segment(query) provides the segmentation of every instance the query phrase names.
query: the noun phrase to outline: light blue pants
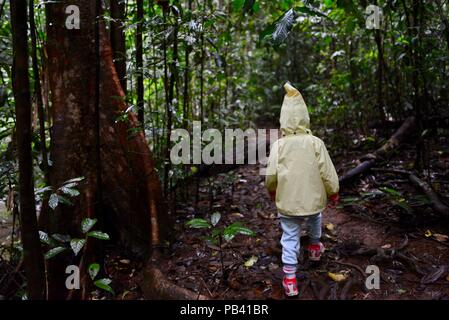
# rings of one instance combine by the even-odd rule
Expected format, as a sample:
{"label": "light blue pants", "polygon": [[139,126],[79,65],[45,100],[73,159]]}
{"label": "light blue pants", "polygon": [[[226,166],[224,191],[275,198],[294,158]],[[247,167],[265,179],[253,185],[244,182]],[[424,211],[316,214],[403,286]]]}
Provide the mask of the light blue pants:
{"label": "light blue pants", "polygon": [[280,215],[280,224],[283,232],[281,240],[282,250],[282,262],[287,269],[291,271],[296,268],[300,247],[301,226],[306,224],[309,237],[312,244],[319,243],[321,236],[321,213],[304,217],[288,217]]}

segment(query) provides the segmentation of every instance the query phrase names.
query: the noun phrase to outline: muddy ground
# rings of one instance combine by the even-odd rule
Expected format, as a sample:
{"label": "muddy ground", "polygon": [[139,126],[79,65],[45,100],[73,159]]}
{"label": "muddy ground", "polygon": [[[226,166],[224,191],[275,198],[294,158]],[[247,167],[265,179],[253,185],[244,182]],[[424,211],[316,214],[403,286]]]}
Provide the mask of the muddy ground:
{"label": "muddy ground", "polygon": [[[300,299],[449,299],[449,243],[447,235],[449,231],[448,218],[435,215],[426,198],[403,177],[383,172],[370,172],[348,185],[341,186],[341,204],[335,209],[328,208],[323,214],[323,240],[326,250],[322,261],[317,264],[309,263],[301,248],[299,280]],[[281,235],[275,207],[264,189],[264,177],[259,174],[259,166],[243,166],[236,171],[202,181],[198,205],[195,204],[195,197],[191,196],[187,205],[179,206],[176,211],[175,240],[170,244],[168,257],[163,266],[168,278],[179,285],[215,299],[284,299],[281,283],[281,249],[279,241]],[[240,235],[222,247],[224,271],[222,267],[219,247],[205,240],[210,230],[189,228],[184,224],[194,217],[208,220],[213,212],[220,212],[222,217],[217,227],[239,222],[257,233],[254,237]],[[442,144],[433,148],[429,170],[434,186],[446,201],[448,194],[449,150]],[[389,161],[380,165],[385,168],[407,168],[412,166],[414,146],[408,145],[401,150]],[[377,265],[380,271],[380,289],[367,290],[364,282],[369,275],[365,273],[367,265]],[[358,159],[355,154],[345,154],[336,157],[335,161],[340,174],[355,164],[351,159]],[[307,236],[302,236],[302,248],[307,242]]]}

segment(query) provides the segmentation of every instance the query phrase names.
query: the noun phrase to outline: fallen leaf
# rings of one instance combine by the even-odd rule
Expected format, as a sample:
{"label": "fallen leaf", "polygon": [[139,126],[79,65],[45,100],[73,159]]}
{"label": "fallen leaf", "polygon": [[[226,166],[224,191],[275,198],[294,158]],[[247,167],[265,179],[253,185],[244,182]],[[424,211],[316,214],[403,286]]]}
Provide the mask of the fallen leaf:
{"label": "fallen leaf", "polygon": [[390,244],[386,244],[381,247],[383,249],[388,249],[392,247],[392,245]]}
{"label": "fallen leaf", "polygon": [[232,278],[231,279],[228,284],[229,284],[229,287],[233,289],[238,290],[241,288],[241,284],[240,283],[237,279],[237,278],[234,277]]}
{"label": "fallen leaf", "polygon": [[436,238],[434,239],[440,242],[445,242],[449,240],[449,236],[448,235],[440,234],[433,234],[433,238]]}
{"label": "fallen leaf", "polygon": [[243,217],[244,217],[241,213],[237,212],[235,212],[230,214],[233,216],[242,218]]}
{"label": "fallen leaf", "polygon": [[250,257],[244,264],[245,267],[252,267],[258,260],[257,256],[254,256],[254,255]]}
{"label": "fallen leaf", "polygon": [[332,223],[329,223],[325,224],[325,226],[327,230],[332,231],[336,228],[335,227]]}
{"label": "fallen leaf", "polygon": [[425,237],[429,237],[432,236],[432,232],[430,230],[426,230],[424,234]]}
{"label": "fallen leaf", "polygon": [[272,272],[278,269],[279,267],[279,265],[272,262],[271,262],[268,267],[269,271]]}
{"label": "fallen leaf", "polygon": [[334,281],[336,282],[340,282],[346,280],[348,277],[348,275],[345,275],[341,273],[336,273],[328,272],[328,276]]}
{"label": "fallen leaf", "polygon": [[327,233],[326,234],[325,232],[324,237],[331,240],[332,241],[336,242],[338,239],[335,237]]}

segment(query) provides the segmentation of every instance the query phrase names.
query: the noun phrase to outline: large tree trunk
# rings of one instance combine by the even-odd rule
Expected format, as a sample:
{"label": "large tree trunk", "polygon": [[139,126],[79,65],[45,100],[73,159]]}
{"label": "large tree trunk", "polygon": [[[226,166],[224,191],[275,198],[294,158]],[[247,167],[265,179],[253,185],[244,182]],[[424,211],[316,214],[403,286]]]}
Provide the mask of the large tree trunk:
{"label": "large tree trunk", "polygon": [[35,204],[33,169],[33,164],[31,148],[31,111],[30,90],[28,73],[27,14],[27,0],[11,0],[10,4],[11,8],[11,22],[13,37],[13,52],[14,54],[12,78],[16,113],[16,134],[19,164],[20,218],[24,265],[27,278],[28,294],[31,299],[43,299],[45,290],[45,276],[44,261],[40,242],[38,234]]}
{"label": "large tree trunk", "polygon": [[[68,234],[73,237],[80,236],[80,221],[87,216],[95,216],[104,222],[105,230],[111,235],[111,240],[121,245],[135,254],[143,257],[148,255],[152,246],[158,246],[160,240],[159,219],[165,212],[159,179],[155,170],[152,156],[134,113],[124,114],[127,108],[124,98],[124,93],[114,66],[112,50],[103,25],[100,26],[100,79],[99,102],[101,158],[101,189],[102,199],[98,198],[96,170],[95,157],[95,89],[97,85],[95,71],[96,56],[95,47],[95,1],[87,0],[74,0],[47,4],[47,46],[53,107],[53,119],[51,154],[52,165],[50,175],[51,183],[55,188],[70,178],[82,176],[86,178],[79,197],[73,201],[73,206],[59,205],[54,212],[48,214],[50,222],[47,227],[50,232]],[[78,263],[70,253],[59,255],[49,261],[49,298],[64,298],[67,294],[64,283],[64,268],[69,264]],[[81,22],[80,30],[65,28],[65,6],[75,4],[80,8]],[[102,212],[93,212],[96,202],[102,202]]]}

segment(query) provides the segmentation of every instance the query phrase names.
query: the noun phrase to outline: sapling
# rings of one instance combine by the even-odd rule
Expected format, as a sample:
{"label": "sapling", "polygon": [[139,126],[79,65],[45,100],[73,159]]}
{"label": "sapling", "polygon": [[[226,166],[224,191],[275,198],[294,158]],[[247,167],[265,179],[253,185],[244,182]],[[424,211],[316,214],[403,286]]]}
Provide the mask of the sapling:
{"label": "sapling", "polygon": [[[43,231],[39,231],[40,241],[51,248],[44,255],[46,260],[50,259],[62,252],[70,249],[76,257],[84,247],[89,237],[101,240],[110,240],[109,235],[107,233],[97,230],[90,231],[96,223],[98,219],[84,218],[81,222],[80,228],[84,238],[73,238],[69,235],[55,234],[50,235]],[[64,182],[60,187],[55,190],[50,186],[37,190],[36,194],[42,194],[46,192],[51,192],[48,202],[50,208],[54,210],[59,204],[72,205],[72,202],[68,199],[76,197],[81,193],[76,188],[79,182],[85,179],[83,177],[77,177]],[[103,290],[114,294],[114,290],[110,287],[111,279],[105,278],[95,280],[100,270],[100,265],[97,263],[91,263],[88,267],[88,273],[95,286]]]}
{"label": "sapling", "polygon": [[211,229],[210,234],[203,239],[210,242],[219,247],[222,276],[223,278],[225,268],[223,258],[223,241],[228,242],[232,241],[236,235],[240,234],[250,236],[255,236],[255,232],[248,228],[243,226],[242,222],[235,222],[229,225],[222,227],[217,226],[221,218],[221,214],[219,212],[215,212],[211,215],[210,222],[204,219],[199,218],[195,218],[188,221],[186,225],[191,228],[203,229]]}

